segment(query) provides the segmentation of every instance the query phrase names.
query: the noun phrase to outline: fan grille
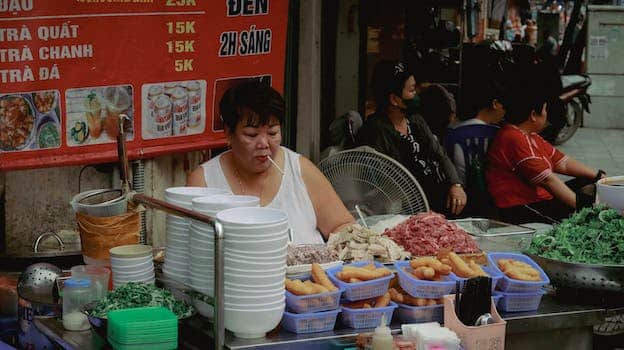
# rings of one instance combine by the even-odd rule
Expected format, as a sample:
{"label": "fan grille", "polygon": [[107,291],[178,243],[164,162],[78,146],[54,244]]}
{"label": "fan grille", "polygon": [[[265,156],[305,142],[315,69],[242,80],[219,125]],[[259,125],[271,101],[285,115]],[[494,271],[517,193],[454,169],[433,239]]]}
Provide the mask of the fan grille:
{"label": "fan grille", "polygon": [[320,169],[333,186],[339,196],[351,212],[355,214],[355,205],[359,205],[361,210],[368,215],[398,214],[409,215],[429,210],[426,197],[420,185],[410,172],[395,160],[368,147],[361,147],[354,149],[340,152],[323,159],[319,164]]}

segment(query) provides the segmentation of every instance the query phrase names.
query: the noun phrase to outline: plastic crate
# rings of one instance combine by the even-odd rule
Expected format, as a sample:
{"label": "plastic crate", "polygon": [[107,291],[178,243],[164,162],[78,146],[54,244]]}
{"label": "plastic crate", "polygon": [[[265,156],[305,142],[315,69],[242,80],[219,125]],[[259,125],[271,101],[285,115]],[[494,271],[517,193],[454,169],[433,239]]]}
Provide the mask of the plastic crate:
{"label": "plastic crate", "polygon": [[501,296],[500,292],[494,292],[492,295],[492,299],[494,304],[497,308],[498,310],[499,306],[499,303],[502,298],[502,294]]}
{"label": "plastic crate", "polygon": [[534,311],[538,309],[541,302],[542,296],[547,293],[543,290],[538,290],[537,292],[527,293],[512,293],[500,292],[501,298],[497,307],[504,312],[519,312]]}
{"label": "plastic crate", "polygon": [[404,270],[407,269],[412,270],[408,261],[399,261],[394,264],[398,273],[399,283],[402,289],[410,295],[414,297],[425,298],[440,298],[445,295],[454,293],[456,288],[456,276],[452,273],[445,277],[444,276],[444,281],[430,281],[420,280],[411,275],[412,274]]}
{"label": "plastic crate", "polygon": [[[550,279],[539,265],[526,255],[514,253],[490,252],[487,256],[490,267],[499,272],[502,276],[498,283],[498,289],[504,292],[519,293],[537,292],[542,289],[543,286],[550,283]],[[540,281],[523,281],[510,278],[503,273],[499,268],[496,262],[500,259],[512,259],[526,263],[530,265],[539,272],[542,280]]]}
{"label": "plastic crate", "polygon": [[338,290],[321,294],[305,295],[298,296],[287,291],[285,291],[286,299],[286,305],[287,309],[295,313],[301,314],[332,310],[337,309],[340,305],[340,299],[343,289],[338,288]]}
{"label": "plastic crate", "polygon": [[397,312],[400,320],[405,323],[417,323],[434,322],[443,323],[444,319],[444,304],[418,307],[399,303]]}
{"label": "plastic crate", "polygon": [[[390,281],[394,278],[394,274],[373,280],[354,283],[346,283],[336,277],[337,272],[342,271],[343,266],[331,269],[330,268],[327,272],[329,278],[337,287],[344,290],[344,298],[350,301],[354,301],[372,298],[380,296],[387,293]],[[359,267],[366,266],[372,262],[363,261],[361,262],[353,263],[345,266],[355,266]],[[375,266],[379,268],[383,267],[385,265],[375,262]]]}
{"label": "plastic crate", "polygon": [[337,316],[340,312],[340,309],[328,311],[311,313],[298,314],[296,313],[284,312],[282,320],[282,326],[289,331],[300,334],[309,333],[323,332],[332,330],[335,325]]}
{"label": "plastic crate", "polygon": [[[489,267],[483,267],[483,270],[491,277],[492,281],[492,292],[495,290],[498,283],[503,276],[502,272],[500,270],[492,268],[493,267],[487,266]],[[464,285],[468,278],[463,278],[458,276],[454,274],[452,274],[452,279],[459,281],[460,281],[460,290],[463,290]]]}
{"label": "plastic crate", "polygon": [[367,308],[355,309],[344,307],[342,308],[341,319],[342,323],[347,327],[356,329],[369,328],[374,328],[380,325],[382,316],[385,315],[386,326],[390,324],[394,311],[398,306],[392,301],[387,307],[375,308]]}

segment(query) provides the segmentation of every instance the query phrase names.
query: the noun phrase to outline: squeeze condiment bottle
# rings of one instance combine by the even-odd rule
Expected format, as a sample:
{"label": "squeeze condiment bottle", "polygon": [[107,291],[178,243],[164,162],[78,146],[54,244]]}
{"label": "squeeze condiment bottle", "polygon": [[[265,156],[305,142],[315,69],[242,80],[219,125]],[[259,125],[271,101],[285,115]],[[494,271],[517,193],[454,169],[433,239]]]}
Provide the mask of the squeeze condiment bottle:
{"label": "squeeze condiment bottle", "polygon": [[382,315],[381,322],[379,326],[375,330],[372,339],[372,350],[393,350],[394,343],[390,328],[386,326],[386,322],[385,315]]}

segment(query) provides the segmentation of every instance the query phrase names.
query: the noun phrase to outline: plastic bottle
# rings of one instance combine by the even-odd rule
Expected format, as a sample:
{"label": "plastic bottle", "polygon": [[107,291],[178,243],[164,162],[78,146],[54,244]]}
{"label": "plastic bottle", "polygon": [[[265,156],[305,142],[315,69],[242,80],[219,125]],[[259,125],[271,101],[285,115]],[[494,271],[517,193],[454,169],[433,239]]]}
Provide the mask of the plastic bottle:
{"label": "plastic bottle", "polygon": [[89,330],[90,325],[86,315],[81,312],[81,308],[86,304],[92,301],[91,281],[87,279],[77,279],[71,278],[65,281],[63,291],[63,306],[62,311],[63,325],[66,330],[73,331]]}
{"label": "plastic bottle", "polygon": [[386,326],[386,322],[385,315],[383,315],[381,321],[380,325],[376,328],[373,334],[372,341],[372,350],[393,350],[394,343],[390,328]]}

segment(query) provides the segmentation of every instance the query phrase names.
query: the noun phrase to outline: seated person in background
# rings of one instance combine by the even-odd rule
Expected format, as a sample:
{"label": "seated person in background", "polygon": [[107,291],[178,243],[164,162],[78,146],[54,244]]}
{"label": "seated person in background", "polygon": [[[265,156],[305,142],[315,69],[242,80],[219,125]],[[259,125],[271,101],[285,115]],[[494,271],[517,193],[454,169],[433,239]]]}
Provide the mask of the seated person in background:
{"label": "seated person in background", "polygon": [[492,79],[482,84],[480,83],[465,89],[466,96],[464,105],[465,111],[464,115],[470,118],[449,127],[445,144],[447,152],[452,160],[462,181],[467,184],[467,170],[472,162],[482,162],[485,158],[490,144],[499,129],[498,125],[502,120],[505,114],[503,100],[506,93],[505,88]]}
{"label": "seated person in background", "polygon": [[435,211],[457,215],[461,213],[467,200],[462,184],[451,161],[428,127],[426,123],[420,115],[412,113],[409,108],[413,104],[416,93],[416,83],[414,77],[401,62],[383,61],[375,65],[372,81],[377,107],[376,112],[369,116],[358,133],[357,138],[359,145],[368,145],[398,161],[410,171],[418,181],[425,192],[431,209]]}
{"label": "seated person in background", "polygon": [[[296,243],[322,243],[334,232],[354,221],[329,182],[313,163],[304,157],[280,145],[281,141],[281,126],[285,113],[285,104],[281,95],[271,87],[259,82],[247,82],[231,88],[226,92],[220,102],[220,109],[224,122],[230,150],[204,163],[190,174],[187,180],[187,186],[202,186],[222,188],[239,195],[251,195],[259,197],[261,206],[282,209],[288,216],[289,224],[293,232],[293,238]],[[278,166],[272,165],[272,159]]]}
{"label": "seated person in background", "polygon": [[[593,199],[574,192],[567,184],[578,187],[590,184],[604,176],[604,172],[590,168],[562,153],[537,134],[547,125],[547,93],[541,88],[542,84],[523,78],[512,86],[505,102],[506,111],[505,118],[508,123],[497,134],[488,152],[488,166],[486,177],[489,191],[504,221],[515,223],[540,222],[553,223],[567,217],[577,208],[592,204]],[[579,177],[566,184],[555,173]]]}
{"label": "seated person in background", "polygon": [[498,124],[503,119],[505,112],[504,106],[502,102],[506,92],[502,85],[496,82],[493,78],[480,82],[475,82],[464,89],[464,115],[471,118],[450,127],[445,142],[446,149],[456,168],[460,179],[464,183],[466,191],[471,200],[466,209],[466,214],[471,216],[490,217],[496,216],[496,210],[487,189],[485,174],[487,154],[489,146],[499,130]]}
{"label": "seated person in background", "polygon": [[440,144],[444,144],[448,126],[456,122],[456,104],[455,99],[451,93],[445,88],[438,84],[432,84],[423,87],[418,96],[420,99],[420,112],[423,118],[427,123],[430,129],[437,139]]}

